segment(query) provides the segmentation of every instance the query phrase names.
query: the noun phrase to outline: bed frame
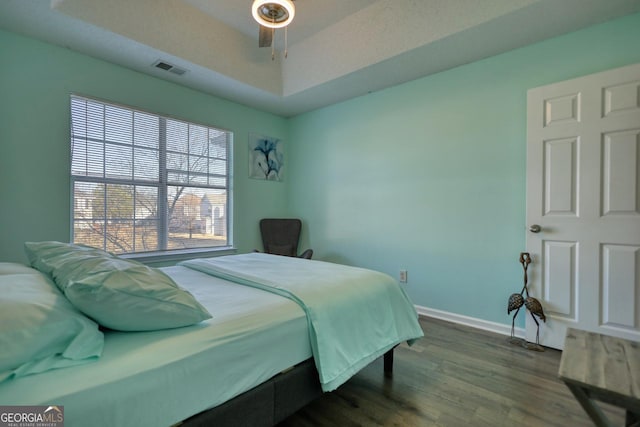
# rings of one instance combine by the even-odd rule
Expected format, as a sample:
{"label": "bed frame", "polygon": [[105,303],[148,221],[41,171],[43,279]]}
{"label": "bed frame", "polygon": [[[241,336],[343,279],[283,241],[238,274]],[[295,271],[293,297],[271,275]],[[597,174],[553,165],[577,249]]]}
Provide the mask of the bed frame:
{"label": "bed frame", "polygon": [[[181,427],[202,427],[206,426],[227,427],[272,427],[322,395],[322,391],[313,359],[309,359],[246,392],[216,407],[195,415],[182,422]],[[386,376],[391,375],[393,368],[393,348],[384,354],[384,372]]]}

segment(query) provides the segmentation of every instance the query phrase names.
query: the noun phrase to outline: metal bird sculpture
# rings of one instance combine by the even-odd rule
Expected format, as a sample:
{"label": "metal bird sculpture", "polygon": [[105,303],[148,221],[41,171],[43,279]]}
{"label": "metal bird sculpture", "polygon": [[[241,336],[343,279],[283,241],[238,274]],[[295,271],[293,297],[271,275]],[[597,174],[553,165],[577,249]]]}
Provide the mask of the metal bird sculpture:
{"label": "metal bird sculpture", "polygon": [[511,314],[511,311],[516,310],[513,316],[512,320],[511,335],[511,339],[515,338],[514,337],[514,331],[515,319],[517,316],[519,311],[524,303],[524,299],[522,295],[517,293],[514,293],[509,297],[507,310],[507,314]]}
{"label": "metal bird sculpture", "polygon": [[514,331],[515,319],[517,316],[521,307],[524,305],[524,299],[523,294],[527,288],[527,283],[528,279],[527,274],[527,268],[531,261],[529,254],[524,252],[520,254],[520,258],[519,260],[523,267],[524,271],[524,285],[520,293],[515,293],[510,296],[508,301],[507,314],[510,314],[511,311],[516,310],[512,318],[511,339],[514,340]]}
{"label": "metal bird sculpture", "polygon": [[524,290],[526,293],[526,297],[524,301],[525,308],[530,312],[533,319],[537,326],[536,339],[536,344],[539,348],[539,331],[540,327],[539,323],[536,318],[536,316],[546,323],[546,317],[543,310],[541,303],[535,298],[530,296],[528,290],[528,283],[527,270],[528,266],[531,262],[530,254],[523,252],[520,256],[520,262],[522,263],[524,271]]}
{"label": "metal bird sculpture", "polygon": [[526,308],[529,310],[533,319],[537,326],[536,339],[536,344],[539,345],[539,331],[540,327],[539,323],[536,318],[537,315],[543,322],[546,322],[546,317],[543,310],[541,303],[535,298],[527,296],[524,303]]}
{"label": "metal bird sculpture", "polygon": [[[508,301],[507,314],[511,314],[511,311],[515,310],[512,320],[511,336],[510,338],[512,342],[515,342],[514,337],[514,330],[515,320],[523,304],[531,314],[532,317],[537,326],[536,341],[536,348],[530,347],[527,348],[543,351],[543,349],[539,344],[539,328],[540,326],[536,316],[545,322],[547,321],[541,303],[535,298],[530,296],[528,290],[528,276],[527,272],[531,259],[529,253],[521,252],[519,262],[523,265],[524,276],[523,280],[524,284],[520,293],[515,293],[510,296]],[[525,292],[526,297],[522,296]]]}
{"label": "metal bird sculpture", "polygon": [[531,262],[531,258],[529,253],[525,252],[521,252],[520,255],[519,262],[522,264],[524,272],[524,285],[523,289],[524,291],[527,287],[528,281],[527,271],[528,267]]}

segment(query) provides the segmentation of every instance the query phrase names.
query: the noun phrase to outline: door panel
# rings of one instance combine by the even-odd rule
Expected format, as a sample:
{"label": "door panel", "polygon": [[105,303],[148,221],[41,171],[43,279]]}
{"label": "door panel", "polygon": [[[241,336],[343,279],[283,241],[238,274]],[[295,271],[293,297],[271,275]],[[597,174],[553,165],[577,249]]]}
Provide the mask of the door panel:
{"label": "door panel", "polygon": [[637,173],[640,153],[640,128],[628,131],[608,133],[604,135],[603,152],[603,215],[619,215],[623,214],[630,215],[640,215],[639,201],[640,181],[640,174]]}
{"label": "door panel", "polygon": [[602,294],[603,328],[617,328],[634,329],[638,323],[640,311],[640,280],[639,272],[640,258],[640,247],[621,245],[603,245],[602,250]]}
{"label": "door panel", "polygon": [[576,261],[576,246],[575,242],[564,242],[544,241],[544,260],[545,258],[543,281],[544,287],[542,291],[544,299],[548,302],[546,312],[548,314],[569,320],[576,321],[575,309],[576,303],[575,283]]}
{"label": "door panel", "polygon": [[553,215],[576,216],[577,191],[576,186],[578,178],[577,159],[578,141],[575,137],[556,140],[544,141],[544,147],[545,153],[543,169],[545,174],[544,177],[544,215]]}
{"label": "door panel", "polygon": [[[640,341],[640,64],[630,66],[533,89],[528,92],[527,167],[527,225],[539,224],[542,230],[538,233],[527,232],[527,251],[532,255],[530,290],[532,296],[540,299],[547,315],[547,324],[542,324],[540,332],[541,344],[562,349],[567,326],[609,334]],[[535,341],[536,325],[527,313],[526,333],[529,341]]]}

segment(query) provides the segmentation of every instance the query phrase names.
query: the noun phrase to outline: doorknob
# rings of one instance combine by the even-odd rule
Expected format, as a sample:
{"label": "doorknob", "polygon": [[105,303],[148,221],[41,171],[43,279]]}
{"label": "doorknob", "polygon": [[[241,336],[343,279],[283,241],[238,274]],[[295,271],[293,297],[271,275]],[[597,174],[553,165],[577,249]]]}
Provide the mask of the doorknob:
{"label": "doorknob", "polygon": [[538,233],[543,229],[539,226],[541,225],[534,224],[529,227],[529,231],[533,233]]}

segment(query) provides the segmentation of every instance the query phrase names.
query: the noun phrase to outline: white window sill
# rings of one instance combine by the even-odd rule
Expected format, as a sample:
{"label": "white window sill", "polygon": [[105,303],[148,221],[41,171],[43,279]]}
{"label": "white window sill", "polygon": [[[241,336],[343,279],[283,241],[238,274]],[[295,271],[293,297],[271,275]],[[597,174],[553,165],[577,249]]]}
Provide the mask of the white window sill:
{"label": "white window sill", "polygon": [[212,248],[199,248],[179,250],[123,254],[118,256],[123,258],[132,259],[141,262],[145,264],[166,266],[175,264],[180,261],[196,258],[202,258],[236,254],[238,248],[227,246],[224,247]]}

